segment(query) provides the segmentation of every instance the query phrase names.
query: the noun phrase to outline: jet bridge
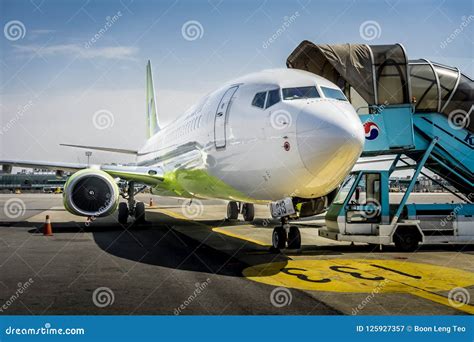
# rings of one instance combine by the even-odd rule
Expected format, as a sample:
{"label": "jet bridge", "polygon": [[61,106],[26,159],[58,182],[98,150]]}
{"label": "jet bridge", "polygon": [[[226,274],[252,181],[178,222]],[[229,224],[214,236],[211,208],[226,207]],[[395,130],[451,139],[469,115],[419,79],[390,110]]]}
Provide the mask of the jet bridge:
{"label": "jet bridge", "polygon": [[425,163],[424,167],[446,179],[460,192],[467,196],[472,193],[474,186],[474,158],[473,154],[474,138],[474,121],[470,116],[474,108],[474,84],[472,79],[462,73],[456,68],[443,65],[423,59],[409,61],[405,50],[401,44],[385,45],[347,44],[334,45],[316,44],[304,40],[290,55],[287,60],[287,67],[306,70],[319,75],[338,85],[344,92],[359,114],[366,130],[366,143],[362,157],[381,155],[394,155],[403,153],[418,163],[433,140],[439,138]]}

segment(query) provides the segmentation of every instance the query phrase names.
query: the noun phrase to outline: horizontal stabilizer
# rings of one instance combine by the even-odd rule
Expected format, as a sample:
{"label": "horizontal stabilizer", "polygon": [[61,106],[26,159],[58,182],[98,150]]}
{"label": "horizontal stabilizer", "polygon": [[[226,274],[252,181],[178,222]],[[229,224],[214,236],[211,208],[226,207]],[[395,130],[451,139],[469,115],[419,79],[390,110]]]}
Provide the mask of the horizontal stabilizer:
{"label": "horizontal stabilizer", "polygon": [[63,146],[86,149],[102,151],[107,152],[111,152],[124,154],[128,154],[137,155],[139,151],[126,149],[113,148],[105,147],[89,146],[83,145],[65,144],[61,144],[59,145]]}

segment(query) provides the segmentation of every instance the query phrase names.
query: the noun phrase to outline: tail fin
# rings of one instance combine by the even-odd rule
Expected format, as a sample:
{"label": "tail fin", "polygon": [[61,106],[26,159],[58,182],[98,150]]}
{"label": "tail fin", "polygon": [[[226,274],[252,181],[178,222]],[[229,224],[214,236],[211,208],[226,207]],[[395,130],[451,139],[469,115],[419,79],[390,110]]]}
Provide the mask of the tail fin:
{"label": "tail fin", "polygon": [[151,62],[148,60],[146,71],[146,91],[147,111],[146,116],[147,114],[147,138],[149,138],[159,131],[160,129],[157,113],[156,107],[154,87],[153,83],[151,66]]}

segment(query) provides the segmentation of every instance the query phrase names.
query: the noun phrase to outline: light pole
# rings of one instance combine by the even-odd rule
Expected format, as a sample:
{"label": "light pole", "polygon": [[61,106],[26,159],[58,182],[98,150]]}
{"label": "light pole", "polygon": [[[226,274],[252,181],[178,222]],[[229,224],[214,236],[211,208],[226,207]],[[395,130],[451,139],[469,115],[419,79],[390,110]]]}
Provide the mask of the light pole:
{"label": "light pole", "polygon": [[90,158],[92,154],[92,152],[90,151],[86,151],[85,154],[87,158],[87,165],[89,168],[90,164]]}

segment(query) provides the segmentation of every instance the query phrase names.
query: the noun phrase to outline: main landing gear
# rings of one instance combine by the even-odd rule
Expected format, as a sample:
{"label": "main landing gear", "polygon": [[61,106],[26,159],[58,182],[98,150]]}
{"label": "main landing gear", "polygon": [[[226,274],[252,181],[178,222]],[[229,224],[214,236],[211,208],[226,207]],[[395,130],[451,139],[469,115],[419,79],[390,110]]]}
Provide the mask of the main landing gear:
{"label": "main landing gear", "polygon": [[126,224],[129,216],[135,217],[135,223],[145,223],[145,206],[143,202],[136,202],[134,196],[142,191],[147,187],[144,186],[135,192],[135,186],[133,181],[129,181],[125,190],[121,193],[122,197],[127,200],[127,203],[123,202],[120,202],[118,208],[118,221],[122,224]]}
{"label": "main landing gear", "polygon": [[243,217],[244,221],[250,222],[253,221],[255,215],[255,211],[254,204],[250,203],[242,203],[234,201],[230,201],[227,206],[227,219],[232,220],[237,220],[238,218],[239,213],[241,213]]}
{"label": "main landing gear", "polygon": [[281,225],[274,228],[272,236],[272,246],[274,250],[279,250],[287,248],[290,249],[301,249],[301,237],[299,229],[297,226],[290,226],[288,222],[288,217],[281,217]]}

